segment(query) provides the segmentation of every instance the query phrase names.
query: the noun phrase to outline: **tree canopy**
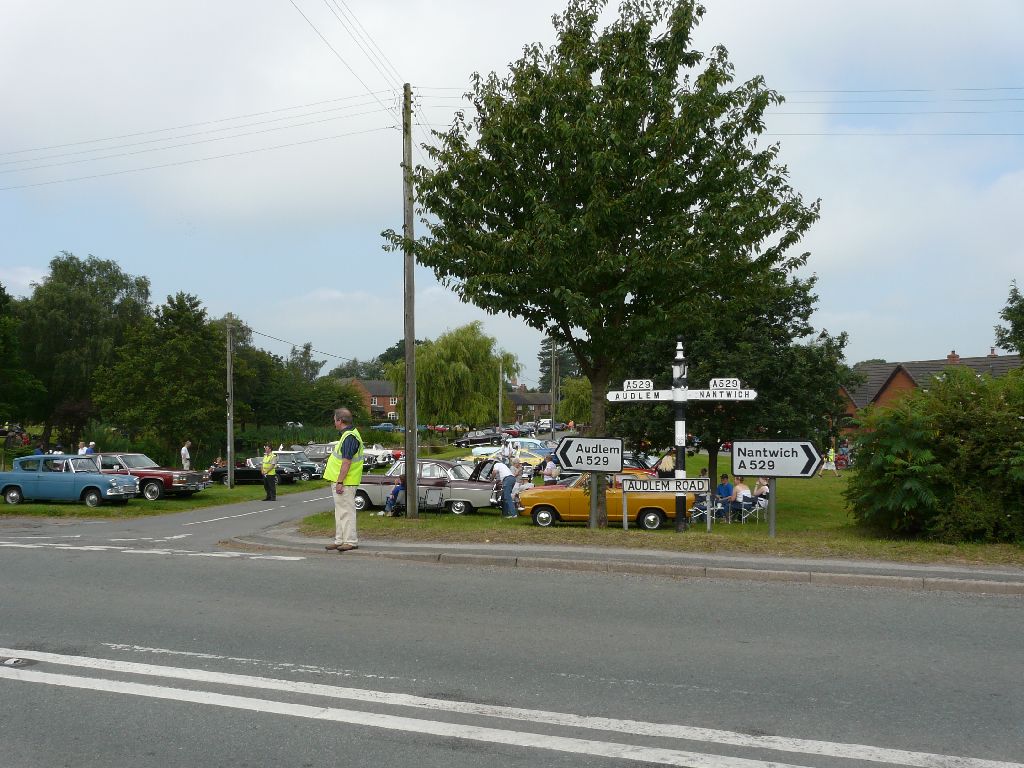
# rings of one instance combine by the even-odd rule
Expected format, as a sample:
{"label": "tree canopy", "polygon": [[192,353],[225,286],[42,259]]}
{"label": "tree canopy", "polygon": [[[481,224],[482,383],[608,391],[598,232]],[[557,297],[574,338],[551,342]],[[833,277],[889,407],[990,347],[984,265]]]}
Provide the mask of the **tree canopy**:
{"label": "tree canopy", "polygon": [[571,0],[565,12],[553,19],[558,42],[551,48],[531,43],[505,75],[472,76],[470,117],[461,114],[447,132],[435,133],[439,145],[425,147],[435,164],[414,169],[425,236],[409,244],[393,232],[384,233],[393,247],[407,247],[460,297],[492,313],[509,313],[569,346],[591,384],[593,432],[605,431],[605,395],[611,374],[637,338],[674,336],[681,317],[696,316],[700,307],[736,302],[753,307],[767,294],[807,291],[812,283],[792,280],[789,273],[806,262],[806,254],[789,253],[818,215],[817,203],[806,205],[790,185],[776,145],[758,147],[765,109],[783,100],[758,77],[736,85],[726,50],[718,45],[705,54],[692,48],[693,32],[705,10],[692,0],[624,0],[609,27],[597,29],[606,0]]}

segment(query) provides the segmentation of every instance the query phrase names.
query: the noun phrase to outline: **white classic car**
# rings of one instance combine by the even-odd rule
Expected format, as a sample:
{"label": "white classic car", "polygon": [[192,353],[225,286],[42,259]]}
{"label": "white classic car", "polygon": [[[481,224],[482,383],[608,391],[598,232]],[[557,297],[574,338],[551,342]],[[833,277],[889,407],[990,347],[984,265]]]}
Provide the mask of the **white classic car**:
{"label": "white classic car", "polygon": [[374,444],[371,446],[364,446],[363,453],[364,468],[369,469],[382,466],[390,466],[395,460],[393,449],[384,447],[380,444]]}

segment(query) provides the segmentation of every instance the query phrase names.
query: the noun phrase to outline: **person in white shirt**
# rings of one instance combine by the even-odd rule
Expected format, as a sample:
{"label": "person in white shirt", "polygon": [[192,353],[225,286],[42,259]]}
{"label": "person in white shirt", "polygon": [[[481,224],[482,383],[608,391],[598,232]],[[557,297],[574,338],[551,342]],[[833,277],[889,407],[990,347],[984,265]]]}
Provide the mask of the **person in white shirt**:
{"label": "person in white shirt", "polygon": [[183,470],[190,470],[190,464],[191,464],[189,448],[191,447],[191,440],[186,440],[180,451]]}
{"label": "person in white shirt", "polygon": [[503,461],[496,461],[494,465],[493,472],[501,486],[502,490],[502,515],[506,518],[513,518],[518,516],[513,499],[513,491],[516,481],[516,477],[509,467]]}

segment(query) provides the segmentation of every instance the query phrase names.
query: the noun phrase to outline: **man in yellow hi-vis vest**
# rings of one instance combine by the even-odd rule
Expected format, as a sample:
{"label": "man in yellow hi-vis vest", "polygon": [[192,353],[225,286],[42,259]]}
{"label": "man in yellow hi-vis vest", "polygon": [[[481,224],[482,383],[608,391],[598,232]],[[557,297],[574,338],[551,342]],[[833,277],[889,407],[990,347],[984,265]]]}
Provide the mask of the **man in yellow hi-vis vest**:
{"label": "man in yellow hi-vis vest", "polygon": [[273,453],[271,444],[264,445],[264,455],[262,461],[261,470],[265,491],[265,500],[272,501],[276,500],[276,476],[277,456]]}
{"label": "man in yellow hi-vis vest", "polygon": [[346,408],[339,408],[334,411],[335,426],[342,432],[340,439],[333,448],[324,471],[323,478],[331,483],[335,512],[336,529],[334,543],[327,545],[325,549],[343,552],[358,549],[355,501],[355,496],[362,477],[363,463],[363,442],[358,431],[353,425],[351,412]]}

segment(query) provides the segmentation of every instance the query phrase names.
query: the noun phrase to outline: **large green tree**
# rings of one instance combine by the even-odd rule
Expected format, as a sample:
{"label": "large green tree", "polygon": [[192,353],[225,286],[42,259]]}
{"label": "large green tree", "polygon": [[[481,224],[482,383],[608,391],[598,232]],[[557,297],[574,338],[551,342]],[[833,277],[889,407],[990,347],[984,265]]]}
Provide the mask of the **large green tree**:
{"label": "large green tree", "polygon": [[48,440],[51,427],[56,426],[65,442],[77,439],[86,422],[96,415],[91,399],[95,371],[102,366],[111,364],[125,344],[129,331],[149,318],[149,279],[124,273],[115,262],[90,256],[82,260],[66,251],[50,261],[48,276],[34,287],[31,297],[19,305],[22,352],[26,367],[46,388],[37,418],[44,422],[44,439]]}
{"label": "large green tree", "polygon": [[995,327],[996,342],[1001,348],[1024,355],[1024,298],[1017,286],[1016,281],[1011,282],[1010,291],[1006,306],[1000,311],[1000,318],[1008,324],[1004,326],[1000,325]]}
{"label": "large green tree", "polygon": [[790,185],[776,145],[759,146],[765,109],[782,101],[759,76],[737,85],[725,49],[718,45],[705,54],[691,47],[694,30],[705,10],[693,0],[623,0],[618,17],[605,29],[597,29],[605,0],[571,0],[565,12],[554,19],[557,41],[552,49],[532,43],[504,75],[472,76],[471,117],[460,116],[434,147],[426,147],[435,163],[414,170],[426,235],[412,244],[388,232],[392,247],[413,247],[416,257],[464,299],[494,313],[510,313],[569,346],[592,385],[592,430],[605,431],[605,398],[611,374],[635,340],[662,334],[670,317],[716,302],[755,302],[764,285],[787,284],[789,273],[806,262],[806,255],[790,253],[817,216],[817,204],[806,205]]}
{"label": "large green tree", "polygon": [[209,321],[199,299],[191,295],[179,292],[156,309],[155,315],[132,328],[115,361],[97,372],[94,397],[106,416],[131,436],[147,436],[167,447],[176,447],[189,438],[199,446],[206,440],[220,442],[225,415],[225,350],[223,338]]}
{"label": "large green tree", "polygon": [[0,387],[0,422],[11,421],[22,421],[25,417],[33,414],[44,394],[43,386],[24,366],[18,333],[19,321],[14,312],[14,301],[0,282],[0,369],[3,383]]}
{"label": "large green tree", "polygon": [[543,337],[537,357],[540,377],[537,389],[542,392],[550,392],[552,383],[552,357],[554,357],[555,374],[557,378],[556,382],[560,384],[565,378],[578,378],[582,376],[579,364],[570,348],[564,342],[557,342],[550,337]]}

